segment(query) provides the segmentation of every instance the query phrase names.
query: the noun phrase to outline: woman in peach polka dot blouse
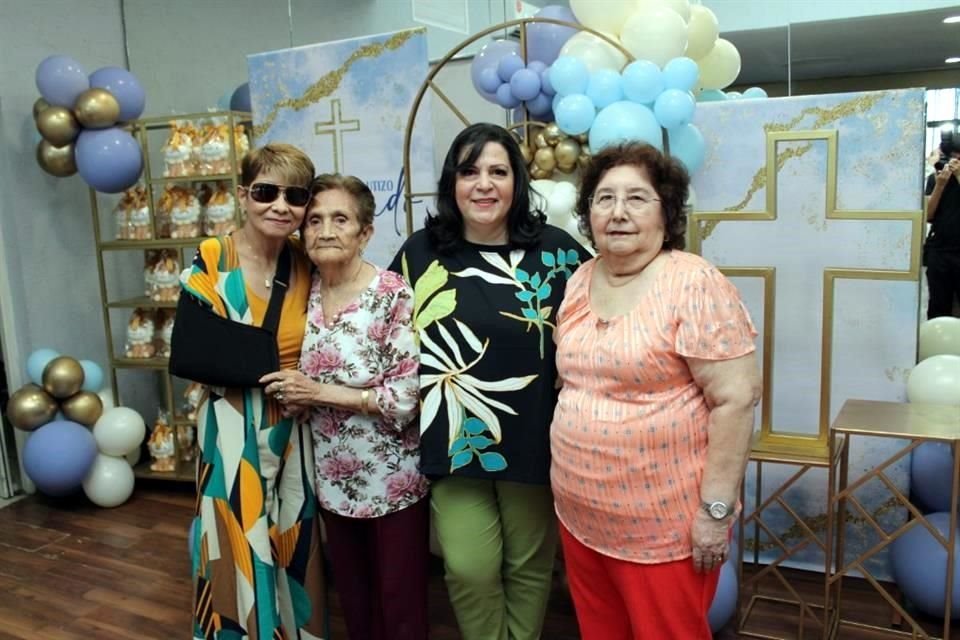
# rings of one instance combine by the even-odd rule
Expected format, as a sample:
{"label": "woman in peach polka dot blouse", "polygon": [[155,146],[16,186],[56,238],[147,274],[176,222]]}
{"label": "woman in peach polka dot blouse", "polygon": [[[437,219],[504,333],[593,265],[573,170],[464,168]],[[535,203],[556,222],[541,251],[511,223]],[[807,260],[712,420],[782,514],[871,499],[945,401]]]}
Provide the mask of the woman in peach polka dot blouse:
{"label": "woman in peach polka dot blouse", "polygon": [[720,567],[728,553],[729,534],[752,435],[754,409],[761,391],[754,350],[756,332],[735,287],[717,269],[698,256],[683,252],[689,177],[681,164],[647,145],[629,144],[600,151],[584,171],[577,207],[581,227],[599,253],[571,278],[557,318],[557,366],[563,384],[551,429],[551,478],[571,590],[583,640],[710,639],[707,613],[715,592]]}

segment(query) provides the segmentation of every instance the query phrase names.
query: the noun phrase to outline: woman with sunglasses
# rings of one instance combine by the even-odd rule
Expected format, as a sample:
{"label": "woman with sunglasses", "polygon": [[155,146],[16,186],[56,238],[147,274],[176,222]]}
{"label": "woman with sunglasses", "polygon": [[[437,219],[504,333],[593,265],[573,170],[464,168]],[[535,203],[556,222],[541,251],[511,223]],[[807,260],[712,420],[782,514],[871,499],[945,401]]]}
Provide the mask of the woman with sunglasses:
{"label": "woman with sunglasses", "polygon": [[[262,388],[212,388],[198,410],[198,441],[201,450],[197,473],[197,517],[194,524],[193,563],[194,591],[193,638],[322,638],[327,636],[322,552],[313,484],[313,447],[308,425],[297,425]],[[246,213],[245,224],[231,235],[202,241],[191,268],[184,271],[182,294],[196,297],[215,312],[237,322],[261,326],[274,288],[286,285],[276,335],[280,364],[283,369],[297,369],[303,340],[310,283],[310,264],[299,243],[290,238],[303,222],[315,167],[303,152],[288,144],[269,144],[244,156],[238,198]],[[284,251],[289,257],[289,279],[285,284],[273,279]]]}
{"label": "woman with sunglasses", "polygon": [[576,207],[580,228],[596,247],[599,256],[585,264],[571,279],[556,322],[557,360],[562,387],[550,432],[552,456],[551,478],[570,588],[583,640],[711,639],[707,615],[729,547],[728,540],[752,436],[754,407],[760,396],[760,379],[754,355],[754,327],[734,285],[701,257],[683,252],[689,177],[682,165],[645,143],[601,149],[584,169]]}
{"label": "woman with sunglasses", "polygon": [[289,412],[298,412],[313,431],[317,494],[326,530],[327,550],[349,637],[353,640],[423,640],[427,639],[428,523],[427,481],[419,472],[419,433],[415,420],[419,402],[418,357],[412,321],[413,293],[400,276],[365,261],[362,254],[374,231],[375,199],[369,188],[357,177],[326,173],[315,179],[303,229],[304,244],[315,270],[299,370],[280,371],[263,377],[266,392],[283,402]]}

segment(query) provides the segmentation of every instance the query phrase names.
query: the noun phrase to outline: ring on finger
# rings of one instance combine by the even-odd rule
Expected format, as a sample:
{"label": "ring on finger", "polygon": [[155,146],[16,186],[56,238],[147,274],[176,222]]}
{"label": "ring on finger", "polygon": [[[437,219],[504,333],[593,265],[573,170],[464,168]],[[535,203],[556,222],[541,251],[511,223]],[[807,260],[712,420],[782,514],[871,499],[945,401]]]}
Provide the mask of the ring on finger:
{"label": "ring on finger", "polygon": [[283,403],[284,397],[282,392],[278,392],[275,396],[276,400]]}

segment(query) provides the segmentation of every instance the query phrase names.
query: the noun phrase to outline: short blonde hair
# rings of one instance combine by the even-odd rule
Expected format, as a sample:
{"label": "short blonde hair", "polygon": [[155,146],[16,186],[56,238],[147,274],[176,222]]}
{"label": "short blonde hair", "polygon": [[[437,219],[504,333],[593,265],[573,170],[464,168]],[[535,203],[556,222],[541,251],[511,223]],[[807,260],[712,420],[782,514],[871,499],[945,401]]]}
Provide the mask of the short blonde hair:
{"label": "short blonde hair", "polygon": [[241,184],[249,187],[259,175],[269,172],[275,172],[283,178],[287,186],[296,186],[309,187],[315,174],[315,167],[309,157],[300,149],[293,145],[284,143],[270,143],[252,150],[245,155],[241,163]]}

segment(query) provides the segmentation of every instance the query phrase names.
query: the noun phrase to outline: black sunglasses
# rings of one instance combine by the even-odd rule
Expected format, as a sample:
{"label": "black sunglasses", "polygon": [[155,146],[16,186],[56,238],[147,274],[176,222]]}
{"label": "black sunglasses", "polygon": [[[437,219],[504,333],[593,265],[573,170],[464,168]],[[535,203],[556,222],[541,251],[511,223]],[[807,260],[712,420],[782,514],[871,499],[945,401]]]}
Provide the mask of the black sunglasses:
{"label": "black sunglasses", "polygon": [[311,193],[309,189],[305,187],[295,186],[282,186],[270,183],[254,183],[248,189],[251,198],[255,201],[261,203],[273,203],[279,196],[282,191],[285,200],[289,205],[299,207],[305,206],[311,200]]}

